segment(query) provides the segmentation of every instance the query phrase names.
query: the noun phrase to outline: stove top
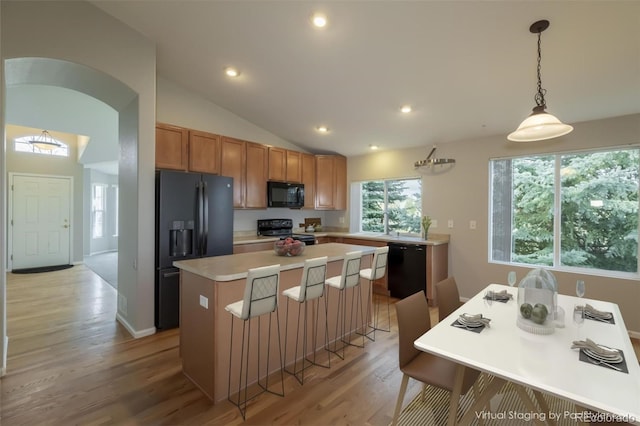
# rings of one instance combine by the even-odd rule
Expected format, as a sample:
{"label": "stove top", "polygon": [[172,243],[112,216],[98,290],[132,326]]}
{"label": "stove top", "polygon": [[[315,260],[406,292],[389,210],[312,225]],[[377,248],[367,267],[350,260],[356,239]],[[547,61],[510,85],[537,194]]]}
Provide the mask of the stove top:
{"label": "stove top", "polygon": [[312,245],[316,243],[315,236],[306,234],[293,234],[293,223],[292,219],[265,219],[257,221],[257,234],[260,236],[278,236],[282,238],[290,237],[305,242],[306,245]]}

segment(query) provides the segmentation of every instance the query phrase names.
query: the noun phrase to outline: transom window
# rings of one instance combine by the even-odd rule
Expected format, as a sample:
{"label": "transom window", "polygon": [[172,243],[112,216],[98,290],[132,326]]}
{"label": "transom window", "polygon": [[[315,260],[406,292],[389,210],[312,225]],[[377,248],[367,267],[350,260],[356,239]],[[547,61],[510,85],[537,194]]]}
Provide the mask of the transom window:
{"label": "transom window", "polygon": [[562,268],[569,269],[574,268],[632,273],[638,273],[638,225],[640,149],[636,147],[594,152],[582,152],[491,160],[491,260]]}
{"label": "transom window", "polygon": [[59,147],[52,149],[45,149],[39,148],[35,145],[29,142],[36,139],[40,136],[36,135],[33,136],[27,136],[21,137],[14,139],[14,150],[18,152],[23,152],[56,156],[68,157],[69,155],[68,145],[56,139],[52,140],[59,144]]}
{"label": "transom window", "polygon": [[359,195],[353,198],[359,200],[359,232],[375,232],[413,234],[421,234],[421,179],[417,178],[411,179],[381,180],[362,182],[356,188]]}

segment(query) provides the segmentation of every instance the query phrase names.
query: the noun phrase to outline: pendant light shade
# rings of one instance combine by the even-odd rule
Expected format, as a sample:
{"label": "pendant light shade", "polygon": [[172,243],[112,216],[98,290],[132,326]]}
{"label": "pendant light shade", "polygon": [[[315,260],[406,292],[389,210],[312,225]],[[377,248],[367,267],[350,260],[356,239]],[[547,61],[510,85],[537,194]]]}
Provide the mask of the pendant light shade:
{"label": "pendant light shade", "polygon": [[542,109],[536,111],[539,107],[535,107],[533,112],[524,120],[516,130],[508,135],[508,140],[516,142],[526,142],[546,140],[565,135],[571,132],[573,129],[572,125],[565,124],[553,115],[548,113]]}
{"label": "pendant light shade", "polygon": [[516,142],[526,142],[546,140],[554,138],[568,134],[573,130],[572,126],[563,123],[553,115],[546,112],[546,104],[544,96],[547,91],[542,88],[541,79],[541,34],[549,25],[549,21],[545,20],[541,20],[536,22],[530,26],[530,32],[538,34],[537,92],[535,96],[536,105],[533,109],[533,111],[520,125],[516,130],[508,135],[508,140]]}

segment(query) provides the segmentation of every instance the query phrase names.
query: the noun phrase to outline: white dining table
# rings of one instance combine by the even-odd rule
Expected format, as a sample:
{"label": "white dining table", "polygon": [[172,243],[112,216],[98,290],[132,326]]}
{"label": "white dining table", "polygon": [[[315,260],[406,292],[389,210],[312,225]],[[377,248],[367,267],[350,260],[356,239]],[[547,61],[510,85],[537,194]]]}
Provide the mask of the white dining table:
{"label": "white dining table", "polygon": [[[514,383],[518,389],[531,388],[537,397],[542,392],[573,402],[576,408],[570,413],[547,413],[547,420],[559,419],[563,416],[572,415],[579,421],[584,409],[607,413],[608,419],[617,419],[640,425],[640,367],[618,306],[613,303],[558,294],[557,303],[565,311],[564,328],[557,327],[552,334],[541,335],[522,330],[516,323],[519,312],[517,297],[518,288],[497,284],[491,284],[416,340],[413,345],[418,349],[458,363],[459,386],[465,368],[471,367],[495,377],[473,405],[463,416],[459,424],[467,424],[476,418],[477,414],[500,389],[506,381]],[[572,341],[588,338],[597,343],[623,351],[628,372],[623,372],[579,360],[579,350],[571,349]],[[586,319],[581,326],[574,324],[572,316],[573,308],[576,303],[588,303],[596,309],[613,313],[615,324]],[[491,319],[490,325],[478,333],[451,325],[461,313],[480,314]],[[487,290],[496,291],[505,290],[513,295],[513,299],[505,303],[494,301],[488,304],[484,297]],[[536,406],[530,401],[522,401],[532,409]],[[527,399],[525,392],[519,391],[520,399]],[[450,416],[450,424],[455,423],[455,416]]]}

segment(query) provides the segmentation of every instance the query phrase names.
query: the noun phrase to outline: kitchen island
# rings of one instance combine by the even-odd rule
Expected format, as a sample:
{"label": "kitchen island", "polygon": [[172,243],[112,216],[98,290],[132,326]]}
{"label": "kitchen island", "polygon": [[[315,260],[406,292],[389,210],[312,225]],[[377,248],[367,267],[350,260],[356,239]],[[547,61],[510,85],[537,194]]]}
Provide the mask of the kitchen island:
{"label": "kitchen island", "polygon": [[[184,373],[213,403],[227,399],[229,371],[229,347],[231,335],[231,314],[225,311],[225,306],[243,298],[248,269],[276,264],[281,264],[280,283],[280,293],[278,304],[281,338],[281,344],[284,352],[285,330],[288,329],[289,339],[295,339],[297,320],[297,306],[291,306],[296,315],[292,315],[286,328],[286,298],[281,296],[282,291],[300,284],[305,259],[328,256],[327,277],[340,275],[345,254],[352,251],[363,251],[361,268],[369,268],[375,247],[335,243],[307,246],[302,256],[292,257],[277,256],[273,250],[179,261],[173,262],[180,270],[180,352]],[[327,288],[328,306],[327,320],[330,340],[336,340],[332,331],[336,329],[338,291]],[[242,337],[242,327],[234,327],[234,337],[234,357],[241,357],[238,343]],[[360,289],[365,305],[368,299],[369,282],[362,279]],[[269,366],[270,373],[278,370],[279,366],[277,357],[272,357],[273,361]],[[321,350],[325,337],[324,330],[319,330],[318,343]],[[346,306],[350,307],[355,290],[348,290]],[[289,363],[293,359],[293,348],[289,345],[290,353],[283,355]],[[271,346],[277,348],[277,333],[272,334]],[[255,372],[250,371],[250,383],[256,381]],[[322,325],[325,319],[322,311],[319,320]],[[360,329],[363,325],[359,321],[353,328]],[[315,318],[315,312],[309,312],[309,319]],[[237,371],[232,371],[232,377],[237,377]],[[367,306],[362,307],[367,313]],[[263,325],[263,330],[269,328]]]}

